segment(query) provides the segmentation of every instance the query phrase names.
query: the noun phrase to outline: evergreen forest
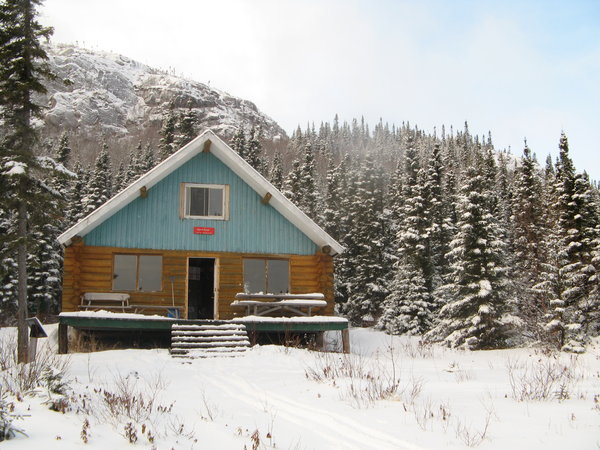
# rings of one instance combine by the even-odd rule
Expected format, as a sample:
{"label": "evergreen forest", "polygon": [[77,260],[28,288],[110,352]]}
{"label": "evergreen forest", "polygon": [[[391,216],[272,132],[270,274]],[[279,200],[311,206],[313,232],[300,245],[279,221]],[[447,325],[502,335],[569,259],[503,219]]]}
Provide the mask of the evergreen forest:
{"label": "evergreen forest", "polygon": [[[336,115],[334,122],[297,129],[289,140],[265,151],[258,129],[240,127],[229,143],[240,155],[347,249],[335,258],[337,311],[358,326],[375,326],[393,334],[421,335],[425,340],[474,349],[498,348],[536,342],[572,351],[584,351],[586,341],[599,333],[600,279],[600,234],[598,189],[585,173],[577,172],[570,157],[566,134],[558,136],[559,158],[540,163],[525,142],[521,158],[493,148],[491,136],[472,135],[466,123],[464,129],[427,133],[407,123],[391,127],[381,121],[370,131],[364,120],[340,123]],[[139,142],[115,168],[107,144],[100,144],[94,166],[83,167],[66,134],[51,145],[53,155],[43,157],[55,170],[47,171],[43,182],[55,195],[47,200],[53,207],[41,207],[30,229],[35,238],[28,254],[29,314],[52,315],[60,310],[62,250],[55,237],[196,136],[201,128],[192,115],[170,111],[165,114],[158,147]],[[17,303],[17,267],[15,249],[11,239],[2,239],[0,279],[2,322],[11,323]],[[0,234],[8,237],[17,225],[17,217],[2,198],[0,205]]]}

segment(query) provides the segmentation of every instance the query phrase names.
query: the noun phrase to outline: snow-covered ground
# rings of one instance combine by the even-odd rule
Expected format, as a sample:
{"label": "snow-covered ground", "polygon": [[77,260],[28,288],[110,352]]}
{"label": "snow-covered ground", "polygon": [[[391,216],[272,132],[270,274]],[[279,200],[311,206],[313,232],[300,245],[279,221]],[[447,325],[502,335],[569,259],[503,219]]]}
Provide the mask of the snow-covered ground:
{"label": "snow-covered ground", "polygon": [[[369,329],[351,329],[352,354],[348,356],[275,346],[255,346],[242,357],[184,360],[171,358],[167,350],[115,350],[59,357],[68,359],[68,403],[63,403],[64,414],[48,409],[48,392],[42,389],[18,399],[7,397],[15,406],[15,412],[26,417],[13,423],[27,433],[0,444],[5,449],[38,448],[153,448],[263,449],[459,449],[473,447],[484,449],[600,449],[600,347],[597,342],[585,355],[545,354],[535,349],[471,352],[419,346],[417,338],[391,337]],[[0,342],[6,342],[15,329],[0,330]],[[56,346],[56,327],[50,327],[52,333],[48,343]]]}

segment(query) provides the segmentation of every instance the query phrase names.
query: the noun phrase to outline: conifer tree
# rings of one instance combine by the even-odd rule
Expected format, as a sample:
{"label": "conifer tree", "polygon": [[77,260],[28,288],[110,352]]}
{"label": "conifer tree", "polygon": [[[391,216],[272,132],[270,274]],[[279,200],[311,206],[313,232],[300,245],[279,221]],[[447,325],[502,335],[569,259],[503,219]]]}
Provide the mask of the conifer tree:
{"label": "conifer tree", "polygon": [[342,200],[345,195],[344,189],[346,185],[346,174],[345,161],[342,161],[338,167],[334,166],[333,160],[330,158],[326,177],[327,187],[324,205],[323,223],[325,231],[335,239],[339,241],[344,233],[342,226],[342,220],[344,213],[342,210]]}
{"label": "conifer tree", "polygon": [[300,160],[296,159],[292,162],[292,167],[285,180],[283,184],[283,188],[282,193],[290,200],[296,205],[300,204],[302,197],[301,189],[302,169],[301,165]]}
{"label": "conifer tree", "polygon": [[237,130],[232,139],[231,144],[231,148],[237,152],[240,156],[246,160],[247,146],[247,142],[246,138],[245,131],[242,125],[240,125]]}
{"label": "conifer tree", "polygon": [[156,163],[155,161],[154,150],[150,144],[146,144],[142,153],[141,154],[140,171],[140,175],[143,175],[155,167]]}
{"label": "conifer tree", "polygon": [[194,139],[197,135],[197,127],[198,119],[195,111],[189,103],[185,112],[179,114],[176,126],[176,137],[174,141],[175,147],[171,153],[175,150],[182,147]]}
{"label": "conifer tree", "polygon": [[123,161],[121,161],[118,168],[114,178],[114,192],[117,193],[124,189],[127,185],[128,177],[127,171],[125,165]]}
{"label": "conifer tree", "polygon": [[246,144],[246,150],[244,158],[252,167],[260,173],[264,175],[266,171],[266,165],[263,158],[262,154],[262,145],[260,141],[261,133],[261,129],[254,126],[251,129],[249,137]]}
{"label": "conifer tree", "polygon": [[281,191],[283,186],[283,166],[282,164],[281,153],[277,150],[273,158],[270,174],[270,181],[277,189]]}
{"label": "conifer tree", "polygon": [[39,41],[43,38],[48,39],[53,29],[41,26],[37,20],[37,8],[42,2],[38,0],[6,0],[0,4],[0,117],[4,123],[4,135],[0,144],[0,186],[3,193],[3,202],[8,210],[15,211],[17,218],[16,232],[14,237],[17,245],[18,289],[18,362],[28,362],[28,329],[25,321],[27,313],[27,260],[28,246],[31,236],[28,232],[29,225],[35,221],[36,212],[40,212],[40,205],[48,193],[43,191],[43,185],[36,181],[36,173],[40,168],[33,151],[37,142],[37,133],[32,121],[40,114],[41,108],[34,100],[34,95],[46,93],[42,80],[53,77],[46,62],[48,58]]}
{"label": "conifer tree", "polygon": [[315,161],[312,146],[309,142],[305,148],[304,159],[300,168],[300,172],[298,182],[298,193],[296,203],[299,208],[315,221],[320,222],[318,216],[319,202],[319,195],[316,182],[316,172]]}
{"label": "conifer tree", "polygon": [[586,340],[582,330],[586,318],[581,309],[582,303],[586,302],[593,288],[590,279],[596,274],[592,263],[594,242],[598,217],[592,202],[588,181],[581,175],[576,174],[569,152],[567,136],[562,132],[559,144],[559,159],[556,170],[556,191],[557,229],[559,238],[560,270],[562,284],[559,298],[552,302],[553,310],[546,328],[557,333],[559,345],[565,350],[582,351]]}
{"label": "conifer tree", "polygon": [[161,137],[159,147],[159,155],[161,161],[167,158],[173,154],[175,150],[176,131],[177,121],[174,110],[174,106],[172,102],[163,119],[163,123],[160,132]]}
{"label": "conifer tree", "polygon": [[375,322],[380,318],[383,302],[389,290],[385,284],[387,268],[384,244],[385,226],[383,222],[383,197],[381,171],[375,165],[371,155],[367,155],[360,169],[355,182],[355,192],[351,198],[352,204],[348,212],[354,219],[347,232],[353,236],[347,241],[353,248],[347,245],[348,254],[343,253],[346,263],[351,269],[346,275],[347,301],[342,310],[354,324]]}
{"label": "conifer tree", "polygon": [[426,207],[428,223],[427,234],[429,242],[429,248],[431,263],[431,278],[430,285],[433,293],[441,285],[445,283],[445,278],[448,272],[448,266],[447,255],[451,238],[454,232],[449,210],[449,200],[444,193],[446,184],[445,170],[441,148],[439,144],[435,144],[428,163],[423,189],[423,195]]}
{"label": "conifer tree", "polygon": [[403,202],[400,212],[400,224],[397,236],[398,260],[394,267],[395,272],[390,294],[386,297],[379,326],[394,334],[421,334],[429,330],[432,322],[433,302],[433,262],[431,256],[429,231],[431,227],[428,200],[428,186],[425,182],[426,171],[419,168],[417,152],[410,138],[405,155],[406,175],[403,184]]}
{"label": "conifer tree", "polygon": [[14,325],[15,321],[10,319],[16,317],[17,306],[18,302],[18,270],[12,237],[16,234],[17,225],[16,220],[16,215],[3,207],[3,203],[0,203],[0,312],[2,312],[4,317],[0,316],[0,323],[5,326]]}
{"label": "conifer tree", "polygon": [[525,320],[530,332],[539,335],[539,326],[546,308],[545,303],[533,287],[539,285],[542,281],[542,265],[546,259],[543,243],[543,238],[547,231],[544,224],[542,197],[542,186],[536,162],[526,142],[520,164],[516,171],[513,215],[514,231],[514,238],[513,251],[515,264],[514,277],[518,283],[520,294],[520,315]]}
{"label": "conifer tree", "polygon": [[89,180],[89,172],[79,162],[76,162],[73,170],[75,175],[75,179],[71,191],[70,197],[66,207],[67,226],[71,226],[75,224],[87,214],[86,209],[83,207],[85,203],[87,187]]}
{"label": "conifer tree", "polygon": [[56,161],[66,167],[68,167],[72,151],[69,142],[69,138],[67,133],[63,133],[60,138],[55,158]]}
{"label": "conifer tree", "polygon": [[140,141],[135,149],[130,153],[129,157],[129,161],[125,170],[124,186],[127,186],[137,179],[141,170],[141,157],[142,145]]}
{"label": "conifer tree", "polygon": [[503,243],[501,239],[502,233],[490,209],[494,203],[485,177],[472,167],[467,170],[459,199],[457,233],[451,244],[452,279],[449,288],[452,299],[440,309],[438,324],[426,335],[428,340],[443,342],[452,347],[463,346],[470,349],[496,348],[505,346],[509,337],[510,326],[513,321],[509,314],[506,289],[507,285]]}
{"label": "conifer tree", "polygon": [[[402,222],[397,237],[398,243],[398,260],[394,267],[395,271],[390,294],[386,297],[383,309],[383,314],[378,324],[391,334],[410,334],[419,335],[429,330],[432,324],[434,307],[432,292],[432,277],[433,271],[429,243],[427,210],[424,197],[423,180],[426,171],[420,169],[415,180],[407,179],[405,183],[405,201],[402,213]],[[415,157],[407,153],[407,158]]]}
{"label": "conifer tree", "polygon": [[92,212],[112,197],[112,172],[107,143],[104,143],[102,149],[96,159],[93,171],[91,172],[89,183],[86,190],[87,194],[83,201],[84,207],[84,211],[86,215]]}

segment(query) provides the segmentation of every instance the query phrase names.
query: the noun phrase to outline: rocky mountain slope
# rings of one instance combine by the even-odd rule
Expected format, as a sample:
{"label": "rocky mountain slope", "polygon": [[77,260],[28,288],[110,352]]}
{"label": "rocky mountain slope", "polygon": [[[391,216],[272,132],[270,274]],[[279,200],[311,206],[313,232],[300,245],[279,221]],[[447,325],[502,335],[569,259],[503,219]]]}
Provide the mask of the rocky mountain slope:
{"label": "rocky mountain slope", "polygon": [[101,142],[107,142],[114,152],[120,153],[141,141],[156,146],[160,137],[158,133],[161,127],[163,118],[171,103],[177,111],[194,110],[199,120],[199,132],[209,128],[226,139],[230,138],[241,124],[248,128],[253,125],[262,127],[265,141],[276,141],[286,137],[285,132],[275,121],[259,111],[254,103],[230,95],[201,83],[149,67],[124,56],[106,52],[93,51],[69,45],[52,45],[47,48],[50,66],[59,79],[48,84],[48,94],[39,101],[49,107],[45,112],[45,123],[43,135],[50,140],[54,140],[64,132],[69,133],[73,147],[79,150],[83,159],[90,159],[96,152]]}

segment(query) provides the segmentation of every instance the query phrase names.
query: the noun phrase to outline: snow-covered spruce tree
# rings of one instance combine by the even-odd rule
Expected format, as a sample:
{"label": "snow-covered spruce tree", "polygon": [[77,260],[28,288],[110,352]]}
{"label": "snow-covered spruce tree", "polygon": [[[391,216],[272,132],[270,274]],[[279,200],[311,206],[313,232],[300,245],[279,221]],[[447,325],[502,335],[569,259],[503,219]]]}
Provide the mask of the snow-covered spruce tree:
{"label": "snow-covered spruce tree", "polygon": [[[389,180],[387,194],[384,199],[385,203],[385,215],[387,222],[387,229],[389,236],[388,250],[387,251],[390,256],[391,266],[396,263],[399,250],[397,236],[401,229],[402,209],[404,205],[404,172],[403,159],[397,163],[396,168]],[[390,279],[393,279],[393,270],[390,270]]]}
{"label": "snow-covered spruce tree", "polygon": [[[585,319],[585,331],[590,336],[600,336],[600,277],[596,273],[596,278],[590,281],[593,283],[591,291],[582,308]],[[595,240],[593,244],[594,246],[592,253],[592,262],[597,272],[600,265],[600,226],[598,226]]]}
{"label": "snow-covered spruce tree", "polygon": [[358,208],[356,203],[357,191],[357,179],[359,169],[351,166],[350,160],[350,156],[346,154],[340,165],[346,175],[341,179],[342,183],[339,190],[344,194],[340,199],[339,209],[340,208],[340,242],[345,248],[344,252],[336,257],[335,272],[335,288],[336,302],[340,313],[345,313],[347,310],[347,303],[351,292],[357,288],[354,284],[356,280],[355,273],[355,261],[357,257],[359,249],[357,243],[357,234],[352,231],[355,229],[355,221],[360,219],[355,214]]}
{"label": "snow-covered spruce tree", "polygon": [[301,164],[299,159],[295,159],[292,163],[292,167],[285,180],[282,187],[282,193],[290,200],[295,204],[299,205],[301,198],[302,194],[300,188],[300,181],[302,177],[302,169]]}
{"label": "snow-covered spruce tree", "polygon": [[115,174],[113,182],[113,188],[115,193],[119,192],[127,186],[127,171],[125,165],[123,161],[121,161]]}
{"label": "snow-covered spruce tree", "polygon": [[509,315],[510,311],[507,300],[507,286],[504,245],[501,239],[503,232],[499,227],[498,222],[490,211],[490,205],[494,204],[486,178],[475,168],[469,168],[466,172],[463,186],[461,187],[458,208],[457,234],[451,243],[450,259],[452,266],[451,280],[448,287],[451,296],[449,302],[441,308],[437,325],[425,335],[427,341],[442,342],[451,347],[464,347],[470,349],[486,349],[504,347],[510,335],[509,331],[514,318]]}
{"label": "snow-covered spruce tree", "polygon": [[84,213],[86,215],[92,212],[112,197],[112,173],[110,159],[108,152],[108,146],[104,143],[102,149],[96,159],[93,171],[90,175],[89,183],[86,190],[87,194],[83,199]]}
{"label": "snow-covered spruce tree", "polygon": [[426,197],[426,171],[419,168],[418,154],[411,137],[405,152],[405,177],[403,183],[403,201],[399,208],[400,225],[396,236],[398,261],[394,264],[394,275],[390,293],[384,301],[383,312],[378,325],[390,333],[419,335],[429,330],[432,322],[433,302],[432,292],[433,280],[433,266],[431,256],[429,231],[430,227],[429,206]]}
{"label": "snow-covered spruce tree", "polygon": [[42,3],[38,0],[5,0],[0,5],[0,117],[3,122],[4,131],[0,145],[0,189],[3,193],[2,200],[5,208],[17,215],[17,224],[13,241],[17,243],[18,288],[18,310],[17,314],[18,332],[18,362],[28,362],[28,328],[25,321],[27,312],[27,261],[28,245],[32,244],[28,228],[36,219],[36,214],[44,209],[44,201],[48,193],[37,179],[36,174],[40,167],[34,153],[34,149],[37,143],[37,134],[32,120],[39,115],[41,108],[34,100],[34,95],[46,93],[42,80],[53,77],[46,62],[48,58],[39,40],[43,38],[49,39],[53,29],[41,26],[37,20],[37,7]]}
{"label": "snow-covered spruce tree", "polygon": [[[71,158],[72,150],[69,144],[68,134],[64,133],[59,140],[58,145],[54,153],[54,166],[56,170],[53,170],[52,176],[48,181],[49,184],[57,193],[62,202],[60,206],[64,207],[70,200],[73,182],[74,174],[68,170],[71,164]],[[64,216],[57,220],[59,229],[66,227],[68,224]]]}
{"label": "snow-covered spruce tree", "polygon": [[297,206],[312,219],[319,223],[318,213],[320,204],[319,192],[317,188],[315,160],[312,146],[309,142],[305,147],[303,161],[300,167],[300,175],[298,181],[298,187]]}
{"label": "snow-covered spruce tree", "polygon": [[348,213],[354,218],[348,232],[352,237],[344,242],[355,248],[347,248],[350,252],[342,254],[348,270],[346,274],[347,300],[342,307],[342,312],[355,324],[359,324],[376,322],[380,318],[383,301],[388,294],[388,290],[385,281],[388,268],[384,246],[385,226],[383,222],[383,198],[381,168],[375,166],[372,156],[368,154],[361,166],[355,182],[355,190]]}
{"label": "snow-covered spruce tree", "polygon": [[176,131],[177,121],[174,110],[174,105],[171,103],[163,119],[163,123],[159,133],[161,137],[159,145],[159,158],[161,161],[167,158],[174,153],[176,149],[176,145],[175,141],[176,137]]}
{"label": "snow-covered spruce tree", "polygon": [[[407,179],[405,183],[405,200],[402,213],[402,222],[397,236],[398,244],[398,260],[394,266],[395,273],[389,294],[386,298],[383,307],[383,312],[378,325],[393,334],[403,334],[420,335],[429,330],[432,323],[434,309],[432,291],[432,280],[433,268],[430,251],[428,230],[429,228],[428,211],[423,193],[425,170],[419,169],[415,180]],[[412,155],[407,150],[406,157],[412,159]]]}
{"label": "snow-covered spruce tree", "polygon": [[67,133],[63,133],[60,138],[57,149],[55,153],[55,160],[66,168],[68,168],[70,162],[72,150],[69,141],[69,137]]}
{"label": "snow-covered spruce tree", "polygon": [[134,150],[130,153],[129,162],[126,169],[122,187],[126,187],[140,177],[145,172],[144,170],[145,166],[142,142],[140,141]]}
{"label": "snow-covered spruce tree", "polygon": [[531,289],[534,295],[539,299],[542,315],[539,321],[540,339],[544,342],[558,348],[562,347],[562,318],[563,306],[562,293],[564,289],[564,284],[561,268],[564,264],[564,252],[560,251],[559,243],[560,235],[558,227],[557,192],[556,172],[550,155],[548,154],[542,180],[542,224],[546,232],[541,236],[541,240],[538,244],[542,258],[539,262],[540,267],[539,282],[533,285]]}
{"label": "snow-covered spruce tree", "polygon": [[542,186],[539,167],[526,142],[520,164],[517,168],[515,175],[515,190],[513,198],[513,214],[512,218],[514,234],[513,247],[514,268],[513,273],[520,294],[518,301],[519,316],[524,320],[526,334],[537,339],[541,338],[540,324],[546,309],[545,301],[533,287],[539,285],[542,281],[542,265],[547,258],[543,243],[544,236],[548,231],[545,226],[543,206]]}
{"label": "snow-covered spruce tree", "polygon": [[245,158],[248,163],[256,170],[261,174],[266,175],[267,166],[262,155],[263,150],[262,145],[260,141],[261,135],[261,129],[254,126],[251,129],[250,134],[247,141],[246,148],[246,153]]}
{"label": "snow-covered spruce tree", "polygon": [[280,151],[276,151],[274,155],[269,176],[269,180],[277,189],[281,191],[283,186],[283,165]]}
{"label": "snow-covered spruce tree", "polygon": [[[58,243],[57,238],[69,225],[67,217],[63,214],[51,214],[42,221],[31,226],[30,231],[36,242],[35,246],[31,248],[28,257],[30,298],[29,311],[39,316],[58,313],[62,286],[61,272],[63,257],[62,246]],[[52,211],[64,210],[72,199],[72,187],[75,175],[65,168],[70,162],[70,149],[65,151],[65,145],[68,146],[68,140],[62,139],[55,154],[58,161],[53,161],[49,158],[41,158],[42,163],[48,167],[48,174],[43,181],[55,194],[54,198],[49,198],[45,205],[45,210]]]}
{"label": "snow-covered spruce tree", "polygon": [[576,174],[573,164],[570,158],[567,137],[562,133],[559,145],[559,159],[556,169],[556,191],[557,228],[559,239],[558,245],[561,258],[560,272],[563,284],[559,299],[555,300],[552,305],[553,312],[547,325],[547,329],[559,335],[558,341],[564,350],[582,352],[586,341],[585,325],[586,319],[581,307],[586,303],[593,287],[595,272],[592,259],[598,214],[593,205],[589,182],[585,177]]}
{"label": "snow-covered spruce tree", "polygon": [[57,314],[59,310],[60,299],[62,288],[62,278],[61,273],[63,257],[61,246],[56,239],[63,230],[62,221],[56,222],[49,221],[43,225],[35,226],[31,233],[37,241],[36,246],[30,253],[28,257],[29,275],[28,279],[29,291],[29,311],[39,317],[49,314]]}
{"label": "snow-covered spruce tree", "polygon": [[440,286],[445,283],[449,265],[446,256],[450,248],[450,242],[454,233],[454,225],[451,221],[451,217],[449,205],[450,198],[445,195],[445,189],[448,184],[446,178],[442,152],[439,144],[435,144],[429,159],[423,187],[423,195],[427,209],[428,227],[427,232],[432,269],[431,284],[432,293]]}
{"label": "snow-covered spruce tree", "polygon": [[572,295],[578,299],[574,313],[568,325],[567,337],[576,342],[587,342],[591,336],[595,335],[599,325],[599,309],[600,303],[595,293],[599,284],[600,266],[596,257],[600,228],[599,212],[595,197],[594,189],[586,173],[578,173],[575,178],[575,188],[574,201],[578,207],[579,213],[576,220],[581,230],[582,254],[582,261],[576,271],[567,271],[567,283],[571,288],[565,294],[566,299]]}
{"label": "snow-covered spruce tree", "polygon": [[90,176],[89,172],[78,162],[75,163],[73,170],[75,177],[68,202],[66,206],[65,214],[68,226],[72,226],[86,215],[85,209],[83,208],[86,197],[86,191]]}
{"label": "snow-covered spruce tree", "polygon": [[343,198],[345,194],[345,188],[347,183],[346,176],[346,169],[344,160],[337,166],[334,165],[333,159],[329,159],[329,163],[326,175],[326,192],[324,202],[323,224],[325,231],[335,239],[340,241],[344,233],[342,225],[344,212],[341,208]]}
{"label": "snow-covered spruce tree", "polygon": [[237,152],[242,158],[246,160],[247,146],[247,142],[244,128],[241,124],[238,128],[231,141],[231,148]]}
{"label": "snow-covered spruce tree", "polygon": [[175,146],[174,151],[182,147],[194,139],[198,135],[197,128],[198,119],[195,111],[192,107],[190,103],[188,103],[187,109],[178,115],[178,119],[176,125],[176,134],[174,142]]}
{"label": "snow-covered spruce tree", "polygon": [[150,144],[146,144],[142,153],[140,165],[140,175],[143,175],[155,167],[156,165],[154,150]]}
{"label": "snow-covered spruce tree", "polygon": [[16,233],[17,224],[16,221],[16,214],[10,212],[3,207],[3,202],[0,202],[0,325],[5,326],[14,326],[17,309],[18,299],[18,271],[14,246],[11,239]]}

